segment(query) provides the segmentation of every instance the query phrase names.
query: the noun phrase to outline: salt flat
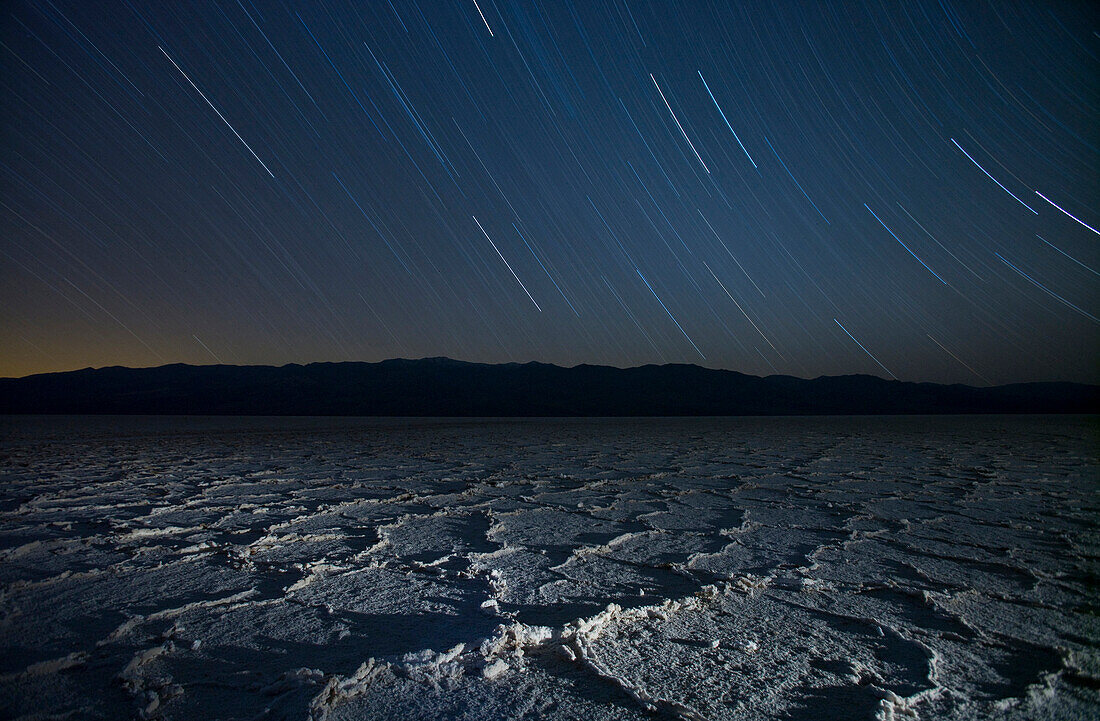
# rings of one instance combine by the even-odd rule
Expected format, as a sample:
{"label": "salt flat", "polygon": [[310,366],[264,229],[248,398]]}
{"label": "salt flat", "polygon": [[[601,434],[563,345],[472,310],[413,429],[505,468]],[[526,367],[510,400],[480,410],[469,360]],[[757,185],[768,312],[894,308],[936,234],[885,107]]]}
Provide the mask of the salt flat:
{"label": "salt flat", "polygon": [[443,718],[928,719],[1092,719],[1100,715],[1100,469],[1095,418],[1003,417],[453,420],[24,417],[0,419],[0,716],[8,718],[321,719]]}

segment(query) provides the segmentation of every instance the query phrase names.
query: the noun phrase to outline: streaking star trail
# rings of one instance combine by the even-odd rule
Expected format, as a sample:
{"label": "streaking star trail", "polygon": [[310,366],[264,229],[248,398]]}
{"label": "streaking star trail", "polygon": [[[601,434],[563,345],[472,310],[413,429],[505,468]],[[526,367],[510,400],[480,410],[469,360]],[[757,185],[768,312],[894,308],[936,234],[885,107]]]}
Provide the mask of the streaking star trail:
{"label": "streaking star trail", "polygon": [[[867,373],[913,381],[992,384],[1045,380],[1100,382],[1100,244],[1100,155],[1095,137],[1100,99],[1100,5],[1030,0],[995,7],[956,0],[829,3],[650,3],[639,0],[430,2],[426,0],[160,3],[12,0],[0,26],[0,376],[115,365],[272,364],[441,356],[470,361],[636,366],[654,363],[694,363],[756,375],[816,376]],[[837,330],[840,318],[874,358]]]}
{"label": "streaking star trail", "polygon": [[518,283],[538,310],[541,312],[541,308],[531,295],[527,288],[520,279],[506,259],[481,225],[477,218],[473,217],[474,222],[476,223],[484,236],[489,242],[497,254]]}
{"label": "streaking star trail", "polygon": [[272,178],[276,177],[268,167],[256,154],[248,144],[201,90],[195,84],[191,79],[168,54],[168,53],[158,46],[158,48],[196,91],[233,133],[237,138],[268,173]]}

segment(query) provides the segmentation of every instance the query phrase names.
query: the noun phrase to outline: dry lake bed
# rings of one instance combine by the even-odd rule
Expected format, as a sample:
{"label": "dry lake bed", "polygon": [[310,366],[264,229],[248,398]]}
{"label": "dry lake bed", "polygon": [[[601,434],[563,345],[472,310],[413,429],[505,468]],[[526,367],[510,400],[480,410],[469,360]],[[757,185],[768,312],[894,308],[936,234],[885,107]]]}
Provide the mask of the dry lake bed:
{"label": "dry lake bed", "polygon": [[1100,714],[1100,468],[1095,417],[946,417],[451,420],[445,419],[0,417],[0,717],[34,719],[585,719],[1095,719]]}

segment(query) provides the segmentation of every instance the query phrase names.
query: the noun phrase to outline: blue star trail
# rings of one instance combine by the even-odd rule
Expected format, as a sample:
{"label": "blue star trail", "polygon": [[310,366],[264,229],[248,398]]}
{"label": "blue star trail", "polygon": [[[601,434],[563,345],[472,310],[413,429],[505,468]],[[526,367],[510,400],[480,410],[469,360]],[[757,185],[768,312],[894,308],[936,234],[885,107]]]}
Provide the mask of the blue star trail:
{"label": "blue star trail", "polygon": [[108,365],[146,366],[170,362],[256,364],[443,356],[473,361],[596,364],[697,363],[754,374],[829,375],[864,372],[907,380],[985,384],[1038,380],[1099,381],[1100,262],[1100,6],[1026,1],[1005,7],[949,0],[906,3],[659,3],[640,0],[303,2],[232,0],[185,4],[14,0],[0,18],[0,377]]}

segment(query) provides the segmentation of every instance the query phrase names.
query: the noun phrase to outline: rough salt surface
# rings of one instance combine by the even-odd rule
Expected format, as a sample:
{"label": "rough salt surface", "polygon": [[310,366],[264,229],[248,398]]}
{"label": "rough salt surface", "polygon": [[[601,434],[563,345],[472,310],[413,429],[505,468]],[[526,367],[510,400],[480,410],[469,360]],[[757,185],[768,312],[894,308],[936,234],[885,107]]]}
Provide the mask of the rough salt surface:
{"label": "rough salt surface", "polygon": [[464,421],[335,419],[0,418],[0,718],[312,719],[436,718],[713,719],[1090,719],[1100,716],[1100,491],[1096,419],[1039,417],[832,418]]}

